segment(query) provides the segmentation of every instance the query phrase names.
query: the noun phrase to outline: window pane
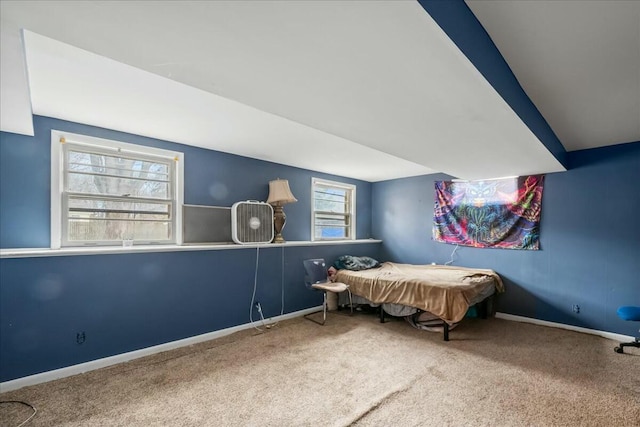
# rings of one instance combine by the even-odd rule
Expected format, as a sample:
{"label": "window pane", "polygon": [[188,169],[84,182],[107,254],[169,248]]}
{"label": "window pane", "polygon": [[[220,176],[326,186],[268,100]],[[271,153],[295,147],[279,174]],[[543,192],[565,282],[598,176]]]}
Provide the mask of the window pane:
{"label": "window pane", "polygon": [[318,186],[315,188],[316,197],[322,197],[335,200],[344,200],[347,196],[349,190],[334,188]]}
{"label": "window pane", "polygon": [[143,240],[167,240],[171,238],[171,204],[133,201],[126,201],[70,196],[68,200],[68,241],[100,241]]}
{"label": "window pane", "polygon": [[168,182],[147,181],[134,179],[111,177],[105,176],[68,173],[68,191],[72,192],[88,194],[120,196],[165,199],[169,198],[170,187]]}
{"label": "window pane", "polygon": [[347,229],[342,227],[327,227],[315,226],[315,239],[327,239],[340,238],[344,238],[348,237],[347,233]]}
{"label": "window pane", "polygon": [[158,179],[167,180],[169,173],[169,164],[165,162],[155,162],[141,159],[127,158],[94,153],[69,150],[68,155],[68,170],[73,171],[89,172],[96,174],[105,174],[122,176],[127,177],[139,177],[147,179]]}
{"label": "window pane", "polygon": [[344,215],[340,215],[324,214],[317,213],[315,216],[315,224],[318,225],[335,225],[333,226],[339,225],[346,226],[348,223],[348,216]]}
{"label": "window pane", "polygon": [[314,210],[329,212],[348,212],[349,205],[348,204],[348,190],[318,186],[314,191]]}
{"label": "window pane", "polygon": [[315,239],[336,239],[349,237],[349,222],[350,218],[348,215],[316,213],[314,222],[315,224]]}
{"label": "window pane", "polygon": [[347,205],[343,202],[339,202],[329,201],[321,199],[315,199],[315,210],[319,211],[332,212],[338,212],[342,213],[347,212]]}
{"label": "window pane", "polygon": [[147,241],[151,240],[155,241],[171,239],[171,223],[168,221],[125,221],[114,219],[97,220],[89,219],[69,218],[68,241],[121,241],[126,239],[130,239],[136,241]]}
{"label": "window pane", "polygon": [[123,201],[92,198],[82,198],[71,196],[69,198],[69,217],[74,218],[109,219],[115,218],[122,219],[157,220],[165,220],[170,219],[171,204],[167,203],[160,203],[129,201]]}
{"label": "window pane", "polygon": [[123,158],[100,154],[95,154],[69,150],[68,155],[67,191],[88,194],[124,196],[164,199],[170,199],[169,164],[161,162]]}

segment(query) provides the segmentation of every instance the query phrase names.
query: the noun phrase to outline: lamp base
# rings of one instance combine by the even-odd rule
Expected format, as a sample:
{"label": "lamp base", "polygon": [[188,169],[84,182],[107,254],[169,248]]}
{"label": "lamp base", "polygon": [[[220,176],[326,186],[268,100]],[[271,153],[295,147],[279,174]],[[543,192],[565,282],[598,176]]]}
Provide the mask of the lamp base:
{"label": "lamp base", "polygon": [[283,206],[274,206],[274,232],[275,236],[271,243],[285,243],[285,241],[281,234],[284,227],[286,223],[286,216],[283,210]]}

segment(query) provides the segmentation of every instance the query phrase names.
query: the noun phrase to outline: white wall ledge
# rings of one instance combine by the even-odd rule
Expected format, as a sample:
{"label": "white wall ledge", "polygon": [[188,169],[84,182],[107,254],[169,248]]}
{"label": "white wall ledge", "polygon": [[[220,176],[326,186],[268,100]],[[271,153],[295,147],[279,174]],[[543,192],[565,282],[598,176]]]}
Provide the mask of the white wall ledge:
{"label": "white wall ledge", "polygon": [[270,244],[199,244],[177,245],[143,245],[126,247],[120,246],[84,247],[69,247],[57,249],[45,248],[32,248],[0,249],[0,259],[42,257],[88,255],[122,254],[137,253],[168,252],[198,251],[229,250],[258,248],[267,249],[281,247],[316,246],[346,245],[357,244],[381,243],[383,240],[372,239],[360,239],[356,240],[316,241],[290,241],[280,244],[268,243]]}

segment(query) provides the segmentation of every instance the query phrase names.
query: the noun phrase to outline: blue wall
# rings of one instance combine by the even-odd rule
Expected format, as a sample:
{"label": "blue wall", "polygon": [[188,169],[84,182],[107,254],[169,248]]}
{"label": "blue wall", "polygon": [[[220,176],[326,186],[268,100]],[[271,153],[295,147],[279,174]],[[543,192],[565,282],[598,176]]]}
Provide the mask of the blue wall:
{"label": "blue wall", "polygon": [[268,181],[278,178],[288,179],[292,192],[300,202],[286,205],[287,223],[283,233],[284,238],[291,241],[310,240],[311,226],[311,178],[315,177],[353,184],[357,186],[356,233],[358,239],[371,238],[371,184],[363,181],[340,177],[195,147],[44,117],[34,116],[35,137],[0,132],[0,248],[19,248],[50,247],[50,141],[52,129],[183,152],[185,161],[185,172],[184,203],[189,204],[220,206],[230,206],[235,202],[247,200],[266,200],[268,195]]}
{"label": "blue wall", "polygon": [[[453,265],[494,269],[505,279],[506,293],[499,297],[497,309],[502,312],[560,323],[636,336],[639,325],[617,319],[615,312],[619,305],[640,305],[640,227],[637,222],[640,205],[640,142],[568,153],[570,171],[546,175],[541,224],[541,251],[528,251],[458,247]],[[444,263],[450,260],[454,246],[432,241],[431,234],[434,200],[434,180],[451,179],[445,175],[439,174],[381,182],[373,184],[373,235],[383,241],[381,258],[404,263]],[[572,312],[573,303],[582,307],[579,315]]]}
{"label": "blue wall", "polygon": [[[184,338],[248,322],[257,249],[243,248],[228,250],[0,259],[0,382]],[[281,289],[284,285],[285,313],[321,304],[320,295],[308,292],[302,283],[302,259],[314,257],[334,258],[346,253],[409,263],[447,262],[454,246],[432,242],[433,182],[447,175],[429,175],[372,184],[153,139],[36,116],[34,138],[0,132],[0,241],[3,248],[49,246],[50,129],[57,129],[185,152],[185,203],[229,206],[238,200],[267,198],[267,182],[275,177],[287,178],[299,202],[287,206],[288,222],[284,237],[290,240],[308,240],[310,231],[310,188],[312,176],[354,183],[358,189],[358,238],[383,238],[384,243],[260,249],[257,296],[267,317],[280,314]],[[453,265],[493,268],[504,277],[508,291],[498,299],[498,309],[503,312],[584,327],[634,335],[638,326],[618,319],[614,312],[619,305],[640,303],[640,260],[638,248],[640,229],[634,222],[640,207],[637,185],[640,180],[640,142],[569,154],[570,172],[546,175],[541,230],[542,251],[459,248]],[[76,344],[76,333],[85,332],[86,342]],[[572,303],[582,306],[581,314],[571,313]]]}
{"label": "blue wall", "polygon": [[[254,284],[255,247],[229,250],[11,258],[0,259],[0,381],[5,381],[201,334],[249,322],[250,303]],[[283,234],[290,241],[310,239],[311,176],[351,183],[357,185],[357,238],[371,237],[371,184],[266,162],[43,117],[34,117],[35,137],[0,132],[0,248],[48,247],[50,242],[50,130],[54,129],[185,152],[185,203],[229,206],[239,200],[266,200],[269,180],[279,177],[289,180],[292,191],[300,202],[286,206],[287,224]],[[260,249],[256,299],[261,302],[265,317],[280,315],[281,290],[284,285],[284,313],[321,305],[321,294],[308,291],[303,283],[302,259],[322,257],[330,261],[343,254],[378,256],[379,243]],[[78,345],[75,335],[85,332],[86,341]],[[253,320],[260,318],[254,309]]]}

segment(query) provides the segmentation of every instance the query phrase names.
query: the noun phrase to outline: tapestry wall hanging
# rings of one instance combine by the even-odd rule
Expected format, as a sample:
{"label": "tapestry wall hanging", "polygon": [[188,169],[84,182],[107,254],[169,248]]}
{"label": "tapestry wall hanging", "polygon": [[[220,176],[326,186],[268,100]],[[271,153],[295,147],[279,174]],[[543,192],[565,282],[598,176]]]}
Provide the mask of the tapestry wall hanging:
{"label": "tapestry wall hanging", "polygon": [[491,180],[458,182],[454,181],[436,181],[433,232],[433,240],[441,242],[483,248],[498,248],[539,250],[539,227],[544,175]]}

